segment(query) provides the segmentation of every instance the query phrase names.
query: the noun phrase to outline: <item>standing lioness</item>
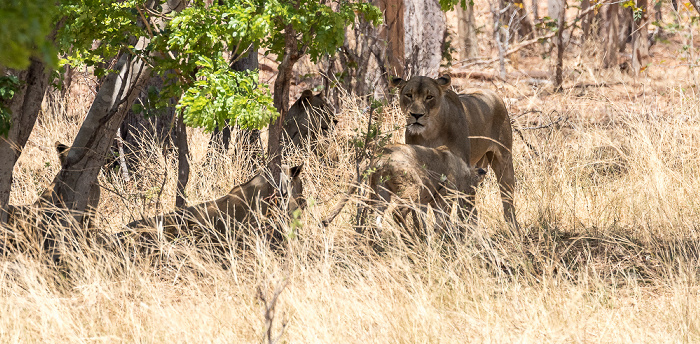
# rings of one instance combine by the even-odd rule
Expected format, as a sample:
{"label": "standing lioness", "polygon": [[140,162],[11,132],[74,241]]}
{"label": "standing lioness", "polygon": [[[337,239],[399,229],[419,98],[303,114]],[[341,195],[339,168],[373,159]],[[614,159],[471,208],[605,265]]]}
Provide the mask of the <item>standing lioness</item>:
{"label": "standing lioness", "polygon": [[437,79],[421,76],[416,76],[406,81],[399,78],[392,78],[391,85],[399,88],[400,106],[406,116],[407,124],[405,135],[406,143],[431,147],[447,146],[451,152],[462,158],[468,165],[483,168],[489,166],[493,169],[499,184],[506,220],[512,224],[517,225],[513,203],[513,194],[515,182],[512,154],[512,131],[509,117],[504,102],[495,92],[488,90],[480,90],[465,94],[458,95],[449,88],[451,81],[450,76],[444,76]]}

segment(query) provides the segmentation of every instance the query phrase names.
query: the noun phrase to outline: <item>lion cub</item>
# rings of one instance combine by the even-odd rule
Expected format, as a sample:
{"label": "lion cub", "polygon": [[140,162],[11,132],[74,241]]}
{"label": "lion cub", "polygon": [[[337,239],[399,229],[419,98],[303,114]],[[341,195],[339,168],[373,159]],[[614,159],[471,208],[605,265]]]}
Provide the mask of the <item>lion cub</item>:
{"label": "lion cub", "polygon": [[[486,173],[484,169],[470,167],[460,158],[454,154],[445,146],[432,148],[416,145],[405,145],[399,144],[385,147],[380,153],[379,159],[369,167],[369,185],[373,191],[371,204],[380,215],[377,219],[377,224],[381,224],[383,214],[392,198],[396,200],[395,218],[405,226],[405,219],[409,212],[413,212],[416,204],[425,206],[430,205],[448,214],[450,202],[445,199],[450,189],[470,196],[474,195],[476,186],[481,183]],[[331,222],[341,211],[350,196],[358,186],[354,185],[348,194],[334,208],[328,217],[323,221],[325,225]],[[473,206],[462,197],[458,203],[462,211],[468,210]]]}

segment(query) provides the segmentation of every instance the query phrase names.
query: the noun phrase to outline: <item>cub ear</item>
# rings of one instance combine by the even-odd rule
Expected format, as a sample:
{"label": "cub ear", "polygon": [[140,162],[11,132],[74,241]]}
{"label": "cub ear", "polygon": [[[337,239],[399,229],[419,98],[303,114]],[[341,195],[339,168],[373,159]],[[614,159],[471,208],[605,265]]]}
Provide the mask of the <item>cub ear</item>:
{"label": "cub ear", "polygon": [[292,179],[298,178],[303,168],[303,162],[301,165],[295,166],[290,169],[290,175]]}
{"label": "cub ear", "polygon": [[444,75],[436,79],[437,84],[444,90],[448,88],[451,84],[451,77],[448,75]]}
{"label": "cub ear", "polygon": [[390,80],[390,86],[393,87],[401,88],[402,87],[406,84],[406,81],[398,77],[391,77]]}

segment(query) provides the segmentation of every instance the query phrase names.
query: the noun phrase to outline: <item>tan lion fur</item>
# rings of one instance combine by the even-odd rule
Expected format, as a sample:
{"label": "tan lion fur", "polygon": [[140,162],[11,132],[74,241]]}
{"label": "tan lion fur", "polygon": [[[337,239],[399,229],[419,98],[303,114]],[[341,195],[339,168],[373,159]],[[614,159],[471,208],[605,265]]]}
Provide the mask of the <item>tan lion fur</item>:
{"label": "tan lion fur", "polygon": [[[232,188],[230,192],[220,198],[184,208],[170,213],[142,220],[131,222],[126,226],[132,230],[120,234],[123,236],[135,231],[139,237],[151,241],[158,236],[152,229],[162,227],[162,234],[164,238],[170,240],[181,237],[190,237],[198,240],[204,236],[206,228],[212,228],[216,231],[209,231],[214,242],[227,237],[231,234],[230,229],[234,228],[234,223],[242,223],[255,221],[254,213],[267,214],[271,202],[277,188],[270,182],[271,178],[260,173],[247,182]],[[281,195],[279,201],[285,202],[286,208],[290,213],[296,209],[305,207],[305,201],[303,197],[303,189],[300,174],[302,166],[290,168],[283,165],[280,191]]]}
{"label": "tan lion fur", "polygon": [[399,88],[399,104],[407,119],[406,143],[430,147],[446,146],[455,154],[460,157],[471,166],[485,168],[489,166],[494,172],[499,184],[505,217],[512,225],[517,225],[513,203],[515,180],[512,156],[512,130],[509,116],[503,100],[492,90],[474,90],[464,94],[457,94],[450,89],[451,78],[447,75],[436,79],[420,76],[415,76],[406,81],[399,78],[392,78],[392,86]]}
{"label": "tan lion fur", "polygon": [[[459,157],[454,154],[445,146],[432,148],[416,145],[391,145],[382,149],[379,155],[379,159],[369,167],[369,185],[373,192],[372,198],[376,211],[382,214],[386,209],[388,203],[394,198],[397,202],[397,217],[402,223],[415,204],[435,207],[445,213],[449,213],[449,202],[445,199],[450,189],[468,195],[474,195],[476,186],[482,181],[486,171],[479,168],[471,168]],[[326,226],[339,214],[351,194],[356,190],[357,186],[353,185],[348,193],[334,208],[323,222]],[[462,196],[459,202],[461,210],[467,212],[471,206]]]}
{"label": "tan lion fur", "polygon": [[284,132],[283,141],[286,145],[290,144],[297,148],[303,148],[305,144],[309,144],[312,152],[316,153],[317,145],[320,138],[329,135],[337,121],[333,112],[330,107],[322,97],[320,93],[315,95],[311,90],[305,90],[300,97],[290,108],[287,114],[283,127]]}

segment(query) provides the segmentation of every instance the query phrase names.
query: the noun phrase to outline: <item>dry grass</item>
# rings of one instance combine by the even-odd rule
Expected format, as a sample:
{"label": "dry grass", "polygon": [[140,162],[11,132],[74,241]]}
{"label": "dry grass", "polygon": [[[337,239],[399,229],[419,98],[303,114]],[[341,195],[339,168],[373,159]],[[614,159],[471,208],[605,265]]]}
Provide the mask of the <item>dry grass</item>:
{"label": "dry grass", "polygon": [[[514,149],[517,179],[516,206],[522,232],[511,231],[503,220],[497,188],[491,175],[478,192],[479,221],[463,242],[452,247],[433,237],[408,249],[401,241],[387,239],[380,254],[368,248],[357,238],[350,222],[355,207],[348,207],[328,229],[318,224],[352,179],[353,157],[346,143],[368,118],[357,98],[346,97],[339,119],[338,136],[326,146],[333,160],[299,154],[293,159],[305,162],[305,192],[310,204],[300,219],[302,225],[281,252],[254,241],[248,251],[237,248],[213,252],[178,243],[168,244],[159,256],[139,256],[120,250],[99,248],[85,240],[60,266],[32,253],[15,254],[0,261],[0,342],[261,342],[268,332],[287,343],[382,342],[520,342],[671,343],[700,341],[699,261],[700,185],[700,116],[694,70],[652,68],[638,81],[621,74],[583,73],[567,85],[604,80],[612,87],[569,88],[559,95],[519,82],[470,86],[497,87],[508,103],[517,128],[543,127],[523,130],[524,141],[516,134]],[[176,162],[154,145],[129,184],[115,171],[107,170],[99,177],[103,190],[101,228],[111,233],[137,217],[157,213],[157,191],[165,177],[161,211],[173,207]],[[30,204],[59,169],[51,147],[56,138],[67,142],[77,131],[80,116],[65,110],[90,104],[89,95],[64,108],[49,102],[15,171],[11,204]],[[220,196],[255,173],[246,152],[235,148],[206,162],[208,135],[194,129],[190,137],[192,170],[187,192],[190,204]],[[403,122],[396,108],[390,106],[385,114],[384,130],[391,130]],[[266,319],[265,308],[273,306],[275,317]],[[401,142],[401,130],[394,132],[393,141]],[[276,290],[282,290],[275,305],[271,303]],[[549,126],[560,115],[563,119]]]}

